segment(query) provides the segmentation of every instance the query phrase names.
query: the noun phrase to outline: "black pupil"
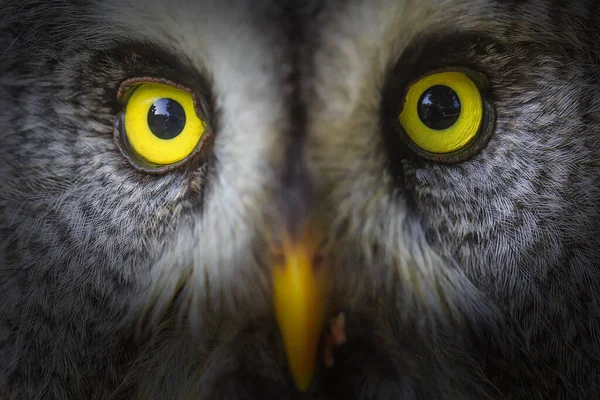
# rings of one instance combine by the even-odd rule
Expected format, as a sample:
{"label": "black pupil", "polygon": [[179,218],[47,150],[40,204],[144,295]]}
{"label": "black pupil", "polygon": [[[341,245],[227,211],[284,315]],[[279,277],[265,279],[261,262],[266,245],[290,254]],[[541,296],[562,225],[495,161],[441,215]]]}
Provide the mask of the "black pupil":
{"label": "black pupil", "polygon": [[162,98],[155,101],[150,108],[147,120],[149,127],[153,134],[159,138],[167,140],[172,139],[179,135],[183,130],[185,126],[186,118],[185,112],[182,106],[175,100],[167,98]]}
{"label": "black pupil", "polygon": [[426,90],[419,99],[418,108],[418,114],[422,122],[431,129],[438,130],[443,130],[448,128],[455,124],[459,117],[461,110],[460,100],[456,92],[449,87],[442,85],[436,85]]}

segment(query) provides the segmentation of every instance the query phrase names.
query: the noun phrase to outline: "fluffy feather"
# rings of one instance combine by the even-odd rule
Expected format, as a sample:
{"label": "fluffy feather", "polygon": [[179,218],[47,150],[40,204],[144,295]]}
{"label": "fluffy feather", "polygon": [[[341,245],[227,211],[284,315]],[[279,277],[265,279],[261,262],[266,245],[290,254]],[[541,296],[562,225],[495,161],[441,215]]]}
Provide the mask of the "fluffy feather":
{"label": "fluffy feather", "polygon": [[[349,398],[374,399],[591,398],[600,395],[600,122],[598,49],[600,12],[593,2],[458,0],[433,1],[363,0],[318,2],[141,0],[3,1],[0,19],[0,147],[3,151],[0,179],[0,398],[27,399]],[[345,311],[348,323],[348,344],[336,350],[334,368],[321,369],[311,392],[302,398],[293,388],[271,309],[269,244],[279,200],[293,196],[280,178],[295,151],[315,192],[315,210],[327,235],[325,247],[333,274],[332,311]],[[481,152],[465,162],[450,165],[424,161],[400,144],[389,129],[388,94],[394,82],[413,79],[434,68],[467,67],[486,75],[497,116],[494,136]],[[165,175],[148,175],[133,169],[113,142],[113,125],[120,110],[115,95],[122,80],[138,76],[163,77],[194,89],[209,106],[213,141],[199,159]]]}

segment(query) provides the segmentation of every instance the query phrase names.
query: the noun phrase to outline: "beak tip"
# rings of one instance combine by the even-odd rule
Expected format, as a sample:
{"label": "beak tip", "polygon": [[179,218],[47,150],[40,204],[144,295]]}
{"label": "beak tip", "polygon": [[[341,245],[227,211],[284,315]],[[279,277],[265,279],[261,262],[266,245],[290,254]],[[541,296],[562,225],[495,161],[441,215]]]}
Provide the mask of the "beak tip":
{"label": "beak tip", "polygon": [[307,392],[314,378],[316,367],[316,356],[315,352],[317,347],[317,343],[303,343],[296,347],[289,339],[291,338],[288,335],[287,339],[286,354],[288,361],[288,367],[293,382],[297,390],[301,392]]}
{"label": "beak tip", "polygon": [[282,333],[288,366],[290,375],[295,386],[300,392],[306,392],[312,383],[315,374],[316,366],[316,352],[318,345],[318,337],[314,337],[319,331],[307,332],[301,332],[304,334],[298,335],[296,331],[291,335],[289,329]]}
{"label": "beak tip", "polygon": [[313,379],[312,374],[306,376],[294,378],[294,382],[296,386],[297,390],[304,393],[307,392]]}

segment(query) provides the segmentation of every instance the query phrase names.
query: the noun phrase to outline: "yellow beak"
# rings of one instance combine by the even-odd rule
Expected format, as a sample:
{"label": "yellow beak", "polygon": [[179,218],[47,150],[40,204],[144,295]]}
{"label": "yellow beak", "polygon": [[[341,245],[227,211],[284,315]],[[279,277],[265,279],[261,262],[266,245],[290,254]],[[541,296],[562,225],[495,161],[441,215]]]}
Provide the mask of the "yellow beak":
{"label": "yellow beak", "polygon": [[314,241],[308,234],[298,241],[287,240],[283,242],[283,256],[280,261],[282,265],[276,265],[272,273],[274,296],[274,307],[275,315],[281,334],[291,375],[298,389],[303,392],[307,390],[313,378],[316,366],[317,351],[324,321],[327,298],[328,283],[326,266],[315,265],[316,246]]}

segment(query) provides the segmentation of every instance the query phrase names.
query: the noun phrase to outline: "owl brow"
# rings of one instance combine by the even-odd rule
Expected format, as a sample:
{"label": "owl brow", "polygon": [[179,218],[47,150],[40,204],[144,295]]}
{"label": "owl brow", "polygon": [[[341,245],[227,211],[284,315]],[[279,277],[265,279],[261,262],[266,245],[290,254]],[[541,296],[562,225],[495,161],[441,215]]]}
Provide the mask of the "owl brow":
{"label": "owl brow", "polygon": [[101,69],[107,62],[118,65],[122,70],[114,77],[117,82],[115,89],[115,97],[121,83],[127,79],[146,77],[173,82],[180,86],[192,89],[201,101],[204,113],[209,117],[213,115],[214,105],[214,98],[208,72],[200,66],[196,65],[190,60],[182,55],[165,49],[157,45],[145,42],[136,42],[129,41],[118,43],[112,47],[104,50],[96,55],[96,61],[106,61],[94,63]]}

